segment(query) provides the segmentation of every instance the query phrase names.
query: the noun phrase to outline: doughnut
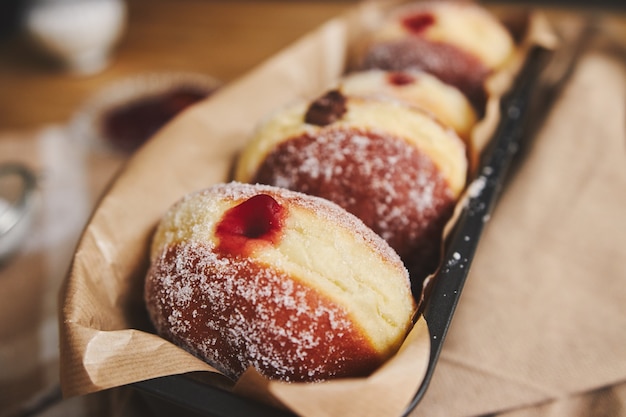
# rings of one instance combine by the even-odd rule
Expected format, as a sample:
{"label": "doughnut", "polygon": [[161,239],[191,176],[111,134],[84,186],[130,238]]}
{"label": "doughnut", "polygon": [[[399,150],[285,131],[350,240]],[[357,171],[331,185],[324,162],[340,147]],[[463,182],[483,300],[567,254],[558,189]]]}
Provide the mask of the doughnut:
{"label": "doughnut", "polygon": [[150,251],[150,266],[146,276],[144,297],[149,316],[158,334],[207,362],[227,376],[235,380],[251,366],[269,379],[293,382],[309,382],[344,377],[363,376],[370,373],[397,350],[411,327],[416,306],[411,291],[408,273],[399,257],[385,242],[358,219],[330,201],[277,187],[229,182],[186,195],[164,214],[154,234]]}
{"label": "doughnut", "polygon": [[370,228],[384,239],[402,258],[409,270],[415,291],[420,291],[422,279],[434,270],[439,260],[442,229],[451,216],[455,203],[465,185],[468,165],[463,142],[453,130],[445,127],[427,113],[398,101],[347,96],[336,90],[331,90],[316,100],[297,102],[278,110],[261,124],[239,157],[234,172],[237,182],[260,183],[286,188],[331,200],[359,218]]}
{"label": "doughnut", "polygon": [[380,26],[373,30],[361,51],[358,66],[365,69],[372,68],[399,70],[410,68],[419,69],[433,74],[445,82],[455,86],[465,94],[477,109],[482,110],[486,100],[484,82],[491,73],[500,68],[511,58],[515,48],[513,37],[496,17],[479,5],[469,2],[437,1],[413,3],[398,7],[384,19]]}
{"label": "doughnut", "polygon": [[429,112],[444,125],[451,127],[465,142],[469,146],[471,131],[477,121],[476,111],[466,97],[456,88],[443,82],[431,74],[422,71],[410,70],[389,71],[377,69],[352,72],[342,77],[337,88],[344,94],[350,96],[357,96],[390,97],[418,107]]}

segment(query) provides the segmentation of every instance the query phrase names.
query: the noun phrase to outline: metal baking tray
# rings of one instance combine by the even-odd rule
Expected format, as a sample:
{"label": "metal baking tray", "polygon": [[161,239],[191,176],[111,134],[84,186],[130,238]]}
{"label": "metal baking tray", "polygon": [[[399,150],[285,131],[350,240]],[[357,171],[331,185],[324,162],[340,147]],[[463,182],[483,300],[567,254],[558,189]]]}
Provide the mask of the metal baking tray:
{"label": "metal baking tray", "polygon": [[[531,136],[528,120],[533,106],[537,101],[538,83],[553,55],[550,51],[536,46],[529,54],[524,66],[520,71],[512,89],[501,101],[501,118],[490,144],[484,152],[476,178],[480,179],[480,192],[468,197],[457,221],[446,242],[443,261],[429,288],[423,306],[423,314],[429,329],[431,348],[429,364],[423,382],[405,411],[404,416],[408,415],[418,404],[424,395],[431,380],[476,250],[483,230],[494,208],[508,176],[526,138]],[[153,399],[163,400],[171,406],[179,407],[194,415],[210,417],[246,417],[252,415],[262,417],[280,417],[295,416],[293,413],[275,408],[237,395],[222,389],[207,385],[192,376],[183,374],[163,377],[139,382],[130,386]],[[545,95],[540,102],[544,107],[547,103]]]}

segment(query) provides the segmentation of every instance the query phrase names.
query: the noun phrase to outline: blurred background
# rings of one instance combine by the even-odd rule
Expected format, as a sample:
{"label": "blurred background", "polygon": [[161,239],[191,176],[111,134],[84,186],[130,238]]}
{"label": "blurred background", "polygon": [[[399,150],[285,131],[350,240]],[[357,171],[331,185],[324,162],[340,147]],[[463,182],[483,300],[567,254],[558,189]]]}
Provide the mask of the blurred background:
{"label": "blurred background", "polygon": [[[125,26],[112,51],[110,65],[103,70],[89,76],[77,77],[65,71],[61,64],[34,40],[24,23],[32,1],[22,0],[3,0],[0,4],[0,129],[17,129],[34,127],[42,123],[52,123],[67,120],[89,95],[109,82],[122,77],[149,71],[183,71],[209,74],[225,82],[235,78],[325,20],[342,12],[354,1],[330,2],[265,2],[259,1],[237,2],[236,16],[228,1],[189,0],[125,0]],[[272,13],[263,12],[268,3]],[[256,41],[253,47],[247,46],[252,38]]]}
{"label": "blurred background", "polygon": [[[97,395],[59,403],[58,295],[79,236],[101,194],[132,152],[131,148],[102,146],[94,117],[113,101],[150,93],[175,84],[184,84],[185,88],[161,102],[146,102],[126,114],[119,115],[111,127],[129,135],[128,126],[140,120],[146,135],[159,127],[153,122],[165,120],[178,110],[212,92],[214,88],[236,79],[304,34],[350,7],[355,2],[275,1],[131,0],[77,0],[47,1],[1,0],[0,5],[0,173],[10,164],[12,189],[27,182],[19,175],[24,167],[37,182],[19,206],[24,208],[21,229],[8,238],[2,237],[0,249],[0,416],[57,415],[113,415],[111,400]],[[0,179],[0,213],[4,218],[5,186]]]}
{"label": "blurred background", "polygon": [[[85,100],[99,88],[113,80],[147,71],[185,71],[206,73],[226,82],[236,78],[252,67],[324,21],[346,10],[356,0],[326,1],[235,1],[237,14],[232,13],[231,1],[201,0],[124,0],[125,20],[118,40],[114,43],[108,67],[90,76],[77,77],[67,73],[57,60],[53,59],[49,52],[35,41],[32,28],[28,30],[25,23],[29,11],[38,3],[52,3],[54,0],[2,0],[0,4],[0,113],[0,128],[4,130],[36,127],[42,123],[53,123],[67,120]],[[545,7],[564,6],[570,8],[602,9],[620,13],[626,8],[626,2],[622,0],[608,0],[589,2],[581,0],[513,0],[518,4],[540,5]],[[251,38],[255,40],[254,47],[249,46]]]}

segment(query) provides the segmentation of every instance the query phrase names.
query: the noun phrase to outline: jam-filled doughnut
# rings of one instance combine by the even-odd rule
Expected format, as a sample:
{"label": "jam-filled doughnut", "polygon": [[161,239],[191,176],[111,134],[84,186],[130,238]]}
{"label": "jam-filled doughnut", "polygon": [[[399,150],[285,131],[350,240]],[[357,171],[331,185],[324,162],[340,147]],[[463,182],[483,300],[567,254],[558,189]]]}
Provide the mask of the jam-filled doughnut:
{"label": "jam-filled doughnut", "polygon": [[327,200],[275,187],[232,182],[187,195],[165,214],[155,233],[151,248],[151,264],[145,281],[145,300],[150,317],[160,335],[208,362],[229,377],[236,379],[250,366],[269,378],[290,381],[315,381],[340,377],[368,375],[398,349],[411,325],[415,307],[407,271],[397,254],[379,237],[354,216]]}
{"label": "jam-filled doughnut", "polygon": [[235,170],[235,178],[240,182],[262,183],[291,189],[331,200],[358,217],[391,245],[407,264],[417,292],[421,287],[421,280],[437,267],[442,231],[465,184],[467,167],[464,143],[453,130],[443,126],[428,114],[398,101],[346,96],[334,89],[312,102],[299,102],[278,111],[262,124],[240,157]]}
{"label": "jam-filled doughnut", "polygon": [[413,3],[399,7],[391,13],[379,27],[373,31],[363,50],[359,65],[362,68],[377,68],[395,70],[411,68],[420,69],[435,75],[443,81],[455,86],[464,92],[477,109],[482,110],[486,99],[484,87],[485,80],[493,71],[502,67],[511,57],[515,48],[514,41],[511,35],[501,23],[488,11],[475,3],[447,1],[429,1]]}
{"label": "jam-filled doughnut", "polygon": [[431,74],[422,71],[410,70],[389,71],[377,69],[351,72],[340,79],[338,87],[343,94],[350,96],[390,97],[418,107],[429,112],[444,125],[451,127],[468,145],[472,129],[477,121],[477,114],[468,99],[455,87],[445,83]]}

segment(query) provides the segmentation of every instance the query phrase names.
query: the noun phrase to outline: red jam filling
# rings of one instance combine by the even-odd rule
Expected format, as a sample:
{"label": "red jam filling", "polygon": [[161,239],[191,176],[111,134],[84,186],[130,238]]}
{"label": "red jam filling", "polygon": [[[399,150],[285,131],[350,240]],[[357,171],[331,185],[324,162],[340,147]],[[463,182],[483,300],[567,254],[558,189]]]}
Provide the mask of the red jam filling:
{"label": "red jam filling", "polygon": [[305,115],[305,123],[321,126],[325,126],[337,121],[347,112],[346,101],[346,97],[337,90],[331,90],[324,95],[313,102],[309,107]]}
{"label": "red jam filling", "polygon": [[105,114],[102,127],[106,138],[114,147],[122,151],[131,152],[138,148],[176,115],[189,106],[207,97],[212,92],[184,86],[159,95],[142,98],[112,110]]}
{"label": "red jam filling", "polygon": [[402,25],[410,32],[414,34],[419,34],[424,32],[427,28],[435,23],[435,18],[432,14],[428,13],[419,13],[417,14],[410,15],[402,19]]}
{"label": "red jam filling", "polygon": [[216,234],[219,240],[218,251],[225,254],[247,256],[258,244],[274,244],[278,242],[282,228],[284,224],[285,210],[274,198],[266,194],[258,194],[237,205],[226,211],[216,228]]}
{"label": "red jam filling", "polygon": [[399,86],[403,86],[411,84],[417,80],[413,76],[407,73],[403,72],[393,72],[388,74],[388,82],[393,85]]}

